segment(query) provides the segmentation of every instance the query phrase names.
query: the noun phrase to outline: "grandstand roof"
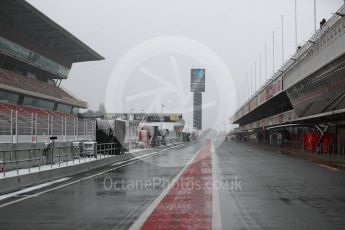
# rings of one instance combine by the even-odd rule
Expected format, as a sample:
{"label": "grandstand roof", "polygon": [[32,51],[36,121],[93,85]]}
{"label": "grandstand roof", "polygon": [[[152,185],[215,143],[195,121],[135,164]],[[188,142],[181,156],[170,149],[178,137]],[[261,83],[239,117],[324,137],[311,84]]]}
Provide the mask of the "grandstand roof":
{"label": "grandstand roof", "polygon": [[23,0],[0,0],[0,35],[20,45],[38,53],[63,65],[70,68],[74,62],[78,62],[104,60],[104,58],[74,36],[27,2]]}

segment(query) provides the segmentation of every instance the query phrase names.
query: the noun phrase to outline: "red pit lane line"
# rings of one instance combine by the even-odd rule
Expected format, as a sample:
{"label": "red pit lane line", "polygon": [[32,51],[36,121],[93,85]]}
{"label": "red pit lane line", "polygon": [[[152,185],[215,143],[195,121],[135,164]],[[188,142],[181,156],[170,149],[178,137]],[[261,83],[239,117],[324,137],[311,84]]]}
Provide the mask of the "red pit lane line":
{"label": "red pit lane line", "polygon": [[190,166],[188,166],[176,183],[172,186],[167,194],[154,210],[141,227],[142,230],[163,229],[212,229],[212,156],[211,151],[212,145],[210,140],[193,160]]}

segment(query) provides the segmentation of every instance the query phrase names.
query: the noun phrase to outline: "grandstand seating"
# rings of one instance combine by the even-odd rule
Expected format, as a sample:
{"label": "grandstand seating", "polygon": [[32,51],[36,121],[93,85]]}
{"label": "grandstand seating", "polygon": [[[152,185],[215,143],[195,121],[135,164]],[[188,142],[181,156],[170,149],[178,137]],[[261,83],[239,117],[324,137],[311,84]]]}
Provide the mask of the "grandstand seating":
{"label": "grandstand seating", "polygon": [[0,84],[1,84],[28,91],[38,93],[49,96],[55,97],[61,99],[65,97],[68,98],[75,99],[74,97],[70,95],[62,89],[54,85],[28,77],[18,73],[14,72],[1,68],[0,69]]}
{"label": "grandstand seating", "polygon": [[[74,97],[65,92],[64,90],[54,85],[32,78],[25,76],[21,74],[4,69],[0,67],[0,84],[32,92],[39,93],[44,95],[51,96],[61,99],[65,97],[70,98],[75,100]],[[19,112],[17,113],[29,114],[33,113],[39,115],[48,115],[56,117],[60,117],[75,118],[75,115],[65,113],[49,111],[42,109],[26,106],[0,103],[0,112],[4,110],[4,112],[13,110]]]}

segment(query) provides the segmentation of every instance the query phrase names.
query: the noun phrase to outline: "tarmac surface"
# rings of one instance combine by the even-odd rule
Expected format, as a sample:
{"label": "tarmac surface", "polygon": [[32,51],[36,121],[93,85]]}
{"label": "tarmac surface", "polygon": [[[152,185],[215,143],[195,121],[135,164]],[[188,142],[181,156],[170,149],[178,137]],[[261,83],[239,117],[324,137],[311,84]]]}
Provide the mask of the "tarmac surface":
{"label": "tarmac surface", "polygon": [[278,153],[270,152],[241,144],[226,142],[216,151],[222,178],[226,181],[232,181],[234,177],[241,181],[241,189],[230,191],[220,190],[222,221],[224,229],[329,229],[344,229],[345,223],[345,173],[329,167],[312,163],[301,159],[292,158]]}
{"label": "tarmac surface", "polygon": [[0,229],[169,229],[315,229],[345,229],[345,172],[306,161],[232,142],[225,142],[216,148],[210,140],[170,150],[136,161],[113,165],[85,174],[78,175],[60,183],[11,198],[0,202]]}

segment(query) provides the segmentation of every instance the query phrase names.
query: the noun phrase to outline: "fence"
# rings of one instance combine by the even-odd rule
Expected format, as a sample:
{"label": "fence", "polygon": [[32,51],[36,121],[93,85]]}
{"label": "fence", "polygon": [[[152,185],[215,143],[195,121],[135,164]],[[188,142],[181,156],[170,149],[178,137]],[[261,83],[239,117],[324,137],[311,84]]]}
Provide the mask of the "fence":
{"label": "fence", "polygon": [[[263,142],[252,142],[245,140],[236,140],[236,142],[248,143],[252,145],[257,147],[261,147],[266,150],[275,151],[279,150],[294,154],[302,155],[319,158],[319,159],[339,161],[345,161],[345,143],[337,144],[333,144],[325,145],[321,143],[314,152],[306,149],[304,143],[299,141],[291,141],[285,142],[281,144],[271,144],[267,141]],[[227,139],[233,141],[235,140]]]}
{"label": "fence", "polygon": [[[39,148],[16,149],[8,150],[0,150],[0,178],[38,172],[55,168],[65,167],[69,165],[73,165],[110,157],[123,152],[119,152],[120,146],[114,143],[104,143],[96,145],[96,152],[83,150],[79,146],[67,145],[54,147],[56,146],[51,145],[45,149]],[[132,148],[134,149],[128,149],[128,153],[134,153],[144,150],[142,149]]]}
{"label": "fence", "polygon": [[95,152],[84,151],[78,147],[68,146],[60,146],[56,147],[51,146],[46,149],[35,148],[25,149],[4,150],[0,150],[0,172],[2,172],[2,177],[19,175],[46,170],[52,168],[56,168],[83,163],[94,160],[109,157],[115,155],[116,151],[119,146],[113,143],[97,144],[96,154]]}
{"label": "fence", "polygon": [[42,143],[49,142],[49,137],[54,136],[58,137],[57,142],[64,142],[84,140],[95,140],[95,120],[89,119],[81,119],[71,116],[67,116],[57,113],[53,115],[47,114],[40,114],[9,110],[0,111],[0,143],[10,143],[14,144],[23,143]]}
{"label": "fence", "polygon": [[322,143],[318,146],[316,148],[315,152],[309,151],[305,149],[305,146],[303,142],[286,142],[281,145],[281,147],[289,151],[292,151],[300,153],[315,154],[323,158],[332,159],[345,160],[345,144],[333,144],[325,145]]}
{"label": "fence", "polygon": [[[120,146],[116,146],[114,143],[110,144],[97,144],[96,158],[90,158],[95,153],[85,152],[81,151],[80,147],[75,146],[67,142],[80,141],[94,141],[96,138],[96,121],[91,119],[79,119],[75,117],[57,113],[44,114],[40,114],[11,110],[0,110],[0,147],[1,143],[5,147],[0,149],[0,171],[4,178],[8,173],[13,176],[46,170],[50,168],[62,167],[71,164],[75,164],[111,156],[119,153]],[[129,154],[143,150],[143,147],[139,140],[139,126],[129,126],[126,133],[125,142],[126,147],[125,149]],[[47,148],[42,145],[29,145],[32,143],[50,143],[50,136],[57,136],[55,148],[47,147]],[[176,137],[176,132],[171,132],[165,139],[167,145],[181,140]],[[28,143],[28,145],[17,145],[23,143]]]}

